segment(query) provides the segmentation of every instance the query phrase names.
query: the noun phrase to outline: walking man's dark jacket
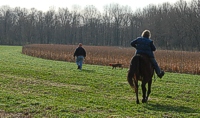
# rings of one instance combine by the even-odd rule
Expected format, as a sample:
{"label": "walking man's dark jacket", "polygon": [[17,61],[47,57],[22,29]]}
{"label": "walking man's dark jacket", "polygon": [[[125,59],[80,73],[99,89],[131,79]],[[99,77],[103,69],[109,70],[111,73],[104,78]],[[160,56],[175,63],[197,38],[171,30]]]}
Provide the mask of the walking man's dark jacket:
{"label": "walking man's dark jacket", "polygon": [[77,56],[84,56],[85,59],[86,56],[86,51],[83,49],[85,48],[79,47],[75,50],[74,57]]}

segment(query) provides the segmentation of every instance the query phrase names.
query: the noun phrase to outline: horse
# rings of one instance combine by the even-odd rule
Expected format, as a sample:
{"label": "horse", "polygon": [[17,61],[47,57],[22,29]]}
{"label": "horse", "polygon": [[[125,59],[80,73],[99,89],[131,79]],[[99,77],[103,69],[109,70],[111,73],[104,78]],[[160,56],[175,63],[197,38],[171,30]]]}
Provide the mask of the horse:
{"label": "horse", "polygon": [[[142,92],[143,96],[142,103],[146,103],[151,92],[151,90],[152,78],[154,73],[154,69],[149,57],[147,55],[141,54],[137,54],[132,58],[131,63],[128,72],[127,76],[127,80],[132,89],[135,91],[136,95],[136,103],[139,104],[138,93],[138,81],[141,81]],[[146,89],[146,85],[148,82],[148,92]]]}

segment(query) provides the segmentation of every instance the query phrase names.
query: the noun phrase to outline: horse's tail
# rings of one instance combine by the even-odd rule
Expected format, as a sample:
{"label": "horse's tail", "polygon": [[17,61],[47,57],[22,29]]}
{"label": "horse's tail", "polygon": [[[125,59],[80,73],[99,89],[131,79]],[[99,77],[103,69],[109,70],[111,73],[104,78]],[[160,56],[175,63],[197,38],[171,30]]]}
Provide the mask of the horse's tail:
{"label": "horse's tail", "polygon": [[132,88],[134,88],[134,85],[133,82],[134,84],[133,80],[134,82],[133,78],[136,79],[140,78],[139,77],[140,69],[139,70],[140,62],[140,55],[136,55],[132,58],[131,63],[129,69],[127,78],[129,83]]}
{"label": "horse's tail", "polygon": [[128,73],[128,78],[130,79],[134,77],[134,78],[139,76],[140,70],[139,72],[140,68],[139,70],[140,66],[140,55],[135,55],[131,60],[131,62]]}

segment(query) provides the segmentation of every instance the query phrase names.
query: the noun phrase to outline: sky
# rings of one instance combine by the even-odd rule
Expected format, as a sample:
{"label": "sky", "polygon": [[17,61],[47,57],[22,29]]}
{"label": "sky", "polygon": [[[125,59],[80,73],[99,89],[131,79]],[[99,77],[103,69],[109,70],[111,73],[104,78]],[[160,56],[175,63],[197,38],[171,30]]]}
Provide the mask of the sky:
{"label": "sky", "polygon": [[[76,5],[80,6],[81,9],[88,5],[94,5],[98,10],[103,11],[103,7],[110,4],[115,3],[119,4],[120,5],[126,6],[126,5],[130,7],[133,11],[139,8],[141,8],[141,9],[149,5],[149,4],[153,4],[156,5],[161,4],[165,2],[168,2],[172,4],[173,4],[180,0],[0,0],[0,6],[2,6],[6,5],[11,7],[12,8],[18,7],[23,8],[31,9],[32,8],[46,12],[47,11],[51,8],[53,7],[56,11],[59,8],[67,8],[71,9]],[[192,1],[190,0],[184,0],[187,1]]]}

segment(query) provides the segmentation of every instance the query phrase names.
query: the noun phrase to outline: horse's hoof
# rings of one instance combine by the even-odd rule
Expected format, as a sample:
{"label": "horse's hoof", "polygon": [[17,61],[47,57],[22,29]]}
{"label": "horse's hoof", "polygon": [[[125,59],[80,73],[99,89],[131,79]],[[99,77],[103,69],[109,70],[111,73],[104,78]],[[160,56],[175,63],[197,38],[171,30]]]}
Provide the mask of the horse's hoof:
{"label": "horse's hoof", "polygon": [[143,98],[142,103],[146,103],[147,101],[148,100],[144,99]]}

